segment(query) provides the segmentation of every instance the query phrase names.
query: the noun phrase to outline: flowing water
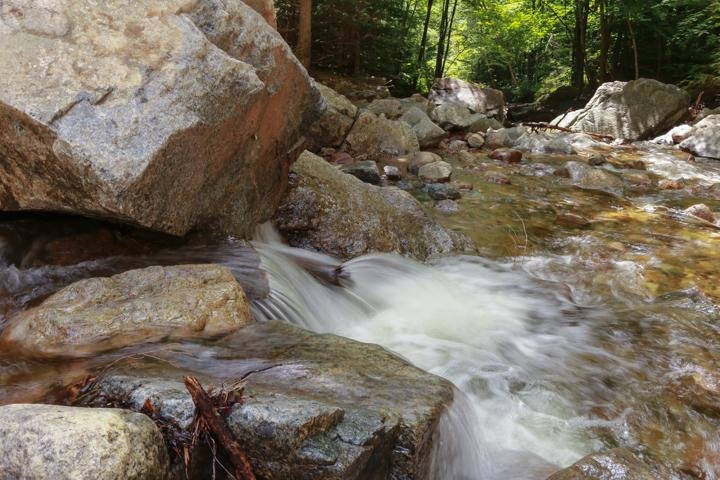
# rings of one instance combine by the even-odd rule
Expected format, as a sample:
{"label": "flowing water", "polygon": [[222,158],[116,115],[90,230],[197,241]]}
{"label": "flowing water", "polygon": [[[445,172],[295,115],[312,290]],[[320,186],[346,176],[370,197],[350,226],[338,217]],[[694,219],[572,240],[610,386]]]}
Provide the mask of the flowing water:
{"label": "flowing water", "polygon": [[[440,479],[541,479],[592,452],[623,445],[642,453],[647,459],[673,467],[679,478],[720,479],[720,325],[717,307],[717,232],[683,221],[673,210],[695,200],[696,193],[639,192],[628,200],[556,185],[558,178],[534,173],[518,172],[511,187],[483,183],[479,172],[459,171],[477,186],[458,215],[441,219],[452,227],[466,230],[479,243],[483,257],[450,257],[423,264],[392,255],[368,255],[342,264],[325,255],[287,247],[270,228],[263,228],[252,245],[230,239],[177,241],[78,219],[9,217],[0,223],[5,264],[0,269],[2,321],[75,280],[149,265],[212,262],[227,265],[249,292],[257,319],[281,319],[319,333],[333,333],[386,347],[421,368],[453,381],[460,393],[443,419],[433,460],[434,476]],[[111,353],[62,365],[51,361],[17,359],[7,352],[0,354],[0,403],[38,399],[51,384],[114,361]],[[595,226],[581,229],[557,226],[547,204],[567,206],[584,215],[594,212]],[[658,170],[667,160],[656,154]],[[666,205],[661,213],[653,206]],[[547,165],[559,159],[545,158]]]}

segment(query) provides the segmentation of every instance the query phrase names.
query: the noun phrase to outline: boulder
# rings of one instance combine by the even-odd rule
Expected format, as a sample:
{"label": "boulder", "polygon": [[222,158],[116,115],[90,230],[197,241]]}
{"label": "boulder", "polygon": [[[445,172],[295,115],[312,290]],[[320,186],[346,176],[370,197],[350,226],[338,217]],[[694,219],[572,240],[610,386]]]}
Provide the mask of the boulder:
{"label": "boulder", "polygon": [[680,148],[697,156],[716,159],[720,159],[720,115],[710,115],[696,124],[688,135],[688,138],[680,143]]}
{"label": "boulder", "polygon": [[229,333],[252,321],[249,303],[243,290],[227,268],[214,265],[190,265],[167,267],[153,267],[125,272],[111,277],[81,280],[52,295],[39,305],[24,311],[9,320],[9,325],[1,338],[3,342],[25,350],[31,354],[77,356],[123,347],[146,341],[156,341],[166,338],[211,337]]}
{"label": "boulder", "polygon": [[27,405],[17,404],[0,407],[0,477],[6,479],[60,480],[67,479],[106,480],[163,480],[168,477],[168,457],[162,435],[152,420],[145,415],[125,410],[99,408],[95,409],[47,405]]}
{"label": "boulder", "polygon": [[657,137],[652,140],[653,144],[654,143],[665,145],[672,145],[683,142],[688,136],[692,134],[693,128],[692,126],[685,124],[675,127],[663,135]]}
{"label": "boulder", "polygon": [[452,173],[452,166],[448,163],[444,161],[436,161],[421,166],[418,171],[418,175],[423,182],[430,183],[442,183],[450,181]]}
{"label": "boulder", "polygon": [[670,473],[659,467],[652,467],[646,464],[631,452],[623,448],[617,448],[605,452],[588,455],[573,465],[552,475],[548,480],[653,480],[675,478]]}
{"label": "boulder", "polygon": [[430,102],[436,105],[442,105],[448,103],[459,103],[465,106],[473,112],[485,114],[503,119],[505,114],[505,100],[502,91],[494,89],[481,87],[478,85],[458,79],[446,77],[435,80],[431,88],[428,98]]}
{"label": "boulder", "polygon": [[485,142],[485,138],[482,134],[478,133],[474,133],[470,135],[469,135],[467,139],[467,141],[468,145],[472,148],[480,148],[484,146]]}
{"label": "boulder", "polygon": [[277,21],[275,8],[273,0],[243,0],[246,4],[262,15],[265,20],[274,28],[277,28]]}
{"label": "boulder", "polygon": [[604,191],[616,195],[620,195],[623,190],[623,182],[619,177],[601,168],[595,168],[583,163],[575,161],[571,161],[566,164],[567,171],[573,185],[583,189]]}
{"label": "boulder", "polygon": [[346,138],[343,149],[351,154],[356,160],[373,160],[377,162],[381,162],[389,158],[405,155],[419,150],[418,140],[414,132],[406,123],[383,118],[366,111],[362,111]]}
{"label": "boulder", "polygon": [[310,129],[310,142],[307,148],[313,151],[318,151],[324,147],[339,148],[345,140],[357,117],[358,111],[357,107],[345,97],[325,85],[317,83],[317,87],[322,96],[325,106],[322,113],[317,121],[313,123]]}
{"label": "boulder", "polygon": [[379,184],[381,180],[380,172],[376,163],[371,160],[370,160],[348,164],[341,167],[341,171],[354,176],[364,182],[372,184]]}
{"label": "boulder", "polygon": [[305,152],[294,166],[290,192],[278,210],[274,222],[292,246],[317,250],[342,259],[348,259],[372,252],[392,252],[420,259],[473,249],[469,240],[460,234],[446,230],[428,216],[417,201],[408,193],[394,187],[381,188],[364,183],[354,177],[344,174],[317,156]]}
{"label": "boulder", "polygon": [[404,110],[402,103],[397,98],[387,98],[383,99],[378,99],[374,100],[367,106],[367,110],[378,116],[384,116],[388,119],[394,120],[398,118],[403,114]]}
{"label": "boulder", "polygon": [[[335,480],[339,479],[430,478],[431,452],[437,439],[436,433],[440,417],[453,400],[455,390],[448,381],[417,368],[379,346],[361,343],[333,335],[318,335],[279,321],[257,322],[212,345],[213,357],[207,357],[208,346],[189,344],[174,344],[154,355],[164,361],[158,362],[145,357],[115,363],[111,373],[103,376],[95,390],[98,395],[89,401],[96,405],[118,400],[139,411],[149,398],[160,417],[176,424],[186,432],[190,432],[195,407],[181,380],[189,372],[178,366],[188,365],[206,388],[232,384],[248,376],[242,403],[234,405],[228,413],[227,422],[246,452],[258,478]],[[197,478],[208,478],[210,467],[200,465]]]}
{"label": "boulder", "polygon": [[322,103],[308,75],[281,37],[258,13],[240,1],[126,0],[104,4],[58,0],[38,2],[4,1],[0,29],[0,209],[64,212],[117,220],[180,236],[195,228],[210,228],[246,237],[252,236],[256,224],[270,218],[286,187],[287,171],[299,153],[298,144]]}
{"label": "boulder", "polygon": [[647,139],[671,128],[686,115],[690,101],[688,93],[673,85],[664,84],[653,79],[640,79],[629,82],[611,82],[601,85],[585,107],[555,119],[552,123],[578,131],[607,135],[620,139],[635,140]]}
{"label": "boulder", "polygon": [[483,114],[477,113],[473,113],[468,107],[463,104],[455,102],[442,103],[431,111],[431,119],[445,130],[449,131],[460,130],[465,130],[473,132],[485,131],[489,128],[500,128],[501,124],[494,119],[490,119]]}
{"label": "boulder", "polygon": [[486,146],[492,149],[506,147],[512,147],[521,137],[527,133],[527,129],[522,126],[516,126],[518,127],[503,128],[495,130],[491,130],[486,133],[485,138]]}
{"label": "boulder", "polygon": [[436,125],[424,111],[417,107],[413,107],[406,110],[399,119],[408,125],[415,134],[418,140],[420,148],[425,148],[437,145],[437,143],[445,137],[446,133],[443,129]]}

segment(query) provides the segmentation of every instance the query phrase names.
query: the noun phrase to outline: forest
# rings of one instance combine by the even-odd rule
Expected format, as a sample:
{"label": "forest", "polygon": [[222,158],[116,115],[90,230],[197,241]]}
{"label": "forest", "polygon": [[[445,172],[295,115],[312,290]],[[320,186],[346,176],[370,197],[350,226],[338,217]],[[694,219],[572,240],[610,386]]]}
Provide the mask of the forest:
{"label": "forest", "polygon": [[[713,102],[720,89],[720,2],[713,0],[358,0],[282,0],[277,3],[279,30],[292,46],[311,41],[311,68],[344,74],[381,76],[391,81],[398,94],[427,90],[435,77],[452,76],[502,89],[510,101],[527,102],[535,100],[562,87],[571,87],[570,93],[593,90],[601,83],[612,80],[628,80],[645,77],[680,85],[696,95],[706,91],[706,101]],[[310,12],[312,35],[300,35],[301,11]]]}

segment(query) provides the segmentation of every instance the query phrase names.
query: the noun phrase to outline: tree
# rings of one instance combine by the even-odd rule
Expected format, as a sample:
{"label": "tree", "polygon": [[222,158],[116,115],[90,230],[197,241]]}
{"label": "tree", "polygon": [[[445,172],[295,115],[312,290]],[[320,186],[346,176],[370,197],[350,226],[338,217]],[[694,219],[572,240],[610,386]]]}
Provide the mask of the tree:
{"label": "tree", "polygon": [[298,37],[297,54],[300,61],[307,69],[310,69],[312,54],[312,0],[299,0],[300,5],[299,12],[299,20]]}

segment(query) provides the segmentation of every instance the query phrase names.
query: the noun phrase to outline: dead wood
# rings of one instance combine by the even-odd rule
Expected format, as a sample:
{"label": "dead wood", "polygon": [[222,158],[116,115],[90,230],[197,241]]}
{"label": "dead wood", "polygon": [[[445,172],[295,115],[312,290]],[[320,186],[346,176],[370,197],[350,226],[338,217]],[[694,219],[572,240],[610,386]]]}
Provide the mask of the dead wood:
{"label": "dead wood", "polygon": [[568,128],[550,124],[538,122],[530,122],[526,123],[523,123],[523,125],[530,128],[534,131],[541,130],[555,130],[564,132],[569,133],[583,133],[594,138],[602,140],[614,141],[616,139],[612,136],[580,131],[580,132]]}

